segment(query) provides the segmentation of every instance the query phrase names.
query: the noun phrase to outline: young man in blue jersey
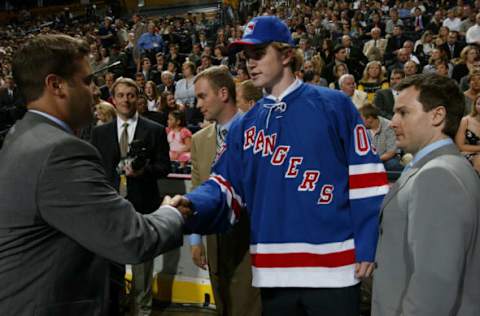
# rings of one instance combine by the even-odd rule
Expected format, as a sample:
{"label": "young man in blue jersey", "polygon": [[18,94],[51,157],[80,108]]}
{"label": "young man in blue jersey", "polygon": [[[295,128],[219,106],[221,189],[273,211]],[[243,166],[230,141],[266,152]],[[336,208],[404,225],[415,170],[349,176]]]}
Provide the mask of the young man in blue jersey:
{"label": "young man in blue jersey", "polygon": [[236,221],[242,207],[248,207],[251,223],[251,251],[253,286],[261,288],[263,315],[316,315],[355,316],[359,314],[359,281],[372,273],[378,232],[378,209],[388,186],[384,168],[373,148],[359,114],[349,99],[340,92],[307,84],[295,79],[294,73],[302,65],[302,57],[294,47],[294,42],[286,25],[275,16],[256,17],[247,24],[243,38],[233,43],[231,49],[243,49],[247,59],[247,65],[254,85],[264,89],[265,96],[247,113],[232,125],[224,148],[213,167],[213,172],[209,180],[184,197],[176,196],[172,202],[179,208],[190,208],[196,213],[186,225],[194,231],[206,233],[226,229]]}

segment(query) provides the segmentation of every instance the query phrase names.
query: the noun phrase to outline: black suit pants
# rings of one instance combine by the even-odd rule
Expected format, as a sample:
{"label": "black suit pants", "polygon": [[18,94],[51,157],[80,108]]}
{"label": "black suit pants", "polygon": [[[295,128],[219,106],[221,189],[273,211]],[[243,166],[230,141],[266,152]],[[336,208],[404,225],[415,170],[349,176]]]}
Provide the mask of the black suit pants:
{"label": "black suit pants", "polygon": [[308,316],[358,316],[360,313],[360,284],[354,286],[341,288],[262,288],[261,293],[263,316]]}

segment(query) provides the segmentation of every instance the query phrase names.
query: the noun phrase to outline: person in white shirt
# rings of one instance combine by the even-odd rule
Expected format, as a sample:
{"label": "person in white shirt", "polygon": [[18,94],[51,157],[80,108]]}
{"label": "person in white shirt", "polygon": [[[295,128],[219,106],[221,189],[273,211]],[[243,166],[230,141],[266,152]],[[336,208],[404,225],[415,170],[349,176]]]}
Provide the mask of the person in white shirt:
{"label": "person in white shirt", "polygon": [[409,54],[409,60],[410,60],[416,63],[417,65],[421,63],[420,62],[418,58],[413,54],[414,47],[414,43],[410,40],[406,40],[403,44],[403,48],[406,49]]}
{"label": "person in white shirt", "polygon": [[466,34],[466,43],[469,44],[480,44],[480,14],[479,12],[476,16],[476,24],[469,28]]}
{"label": "person in white shirt", "polygon": [[343,74],[339,79],[339,86],[341,91],[345,93],[349,97],[350,97],[353,103],[357,109],[361,108],[364,104],[368,102],[368,95],[364,92],[356,89],[356,83],[353,75],[349,74]]}
{"label": "person in white shirt", "polygon": [[447,19],[444,20],[442,25],[446,27],[451,31],[455,31],[459,32],[460,31],[461,21],[462,23],[461,19],[456,16],[457,11],[454,9],[449,9],[447,13]]}
{"label": "person in white shirt", "polygon": [[182,66],[182,71],[184,78],[176,82],[175,87],[175,97],[177,104],[180,104],[184,106],[190,107],[194,106],[195,102],[194,79],[195,72],[196,68],[193,62],[187,61]]}

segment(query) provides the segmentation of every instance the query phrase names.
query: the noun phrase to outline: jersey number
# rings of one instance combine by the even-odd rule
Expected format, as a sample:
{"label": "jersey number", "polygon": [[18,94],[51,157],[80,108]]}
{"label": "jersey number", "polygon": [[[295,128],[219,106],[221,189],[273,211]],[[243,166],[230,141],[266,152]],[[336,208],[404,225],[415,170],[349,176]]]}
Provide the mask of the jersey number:
{"label": "jersey number", "polygon": [[366,128],[362,125],[356,125],[354,132],[355,150],[358,155],[363,156],[367,154],[370,150],[370,144]]}

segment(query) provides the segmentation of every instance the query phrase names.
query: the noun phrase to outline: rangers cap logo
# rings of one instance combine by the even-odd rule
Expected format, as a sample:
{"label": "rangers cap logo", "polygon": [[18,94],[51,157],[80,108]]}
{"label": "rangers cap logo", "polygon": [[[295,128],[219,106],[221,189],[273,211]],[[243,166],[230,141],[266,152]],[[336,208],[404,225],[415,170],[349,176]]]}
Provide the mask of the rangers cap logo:
{"label": "rangers cap logo", "polygon": [[252,34],[254,30],[256,22],[254,21],[250,21],[246,26],[244,32],[244,36],[246,36]]}

